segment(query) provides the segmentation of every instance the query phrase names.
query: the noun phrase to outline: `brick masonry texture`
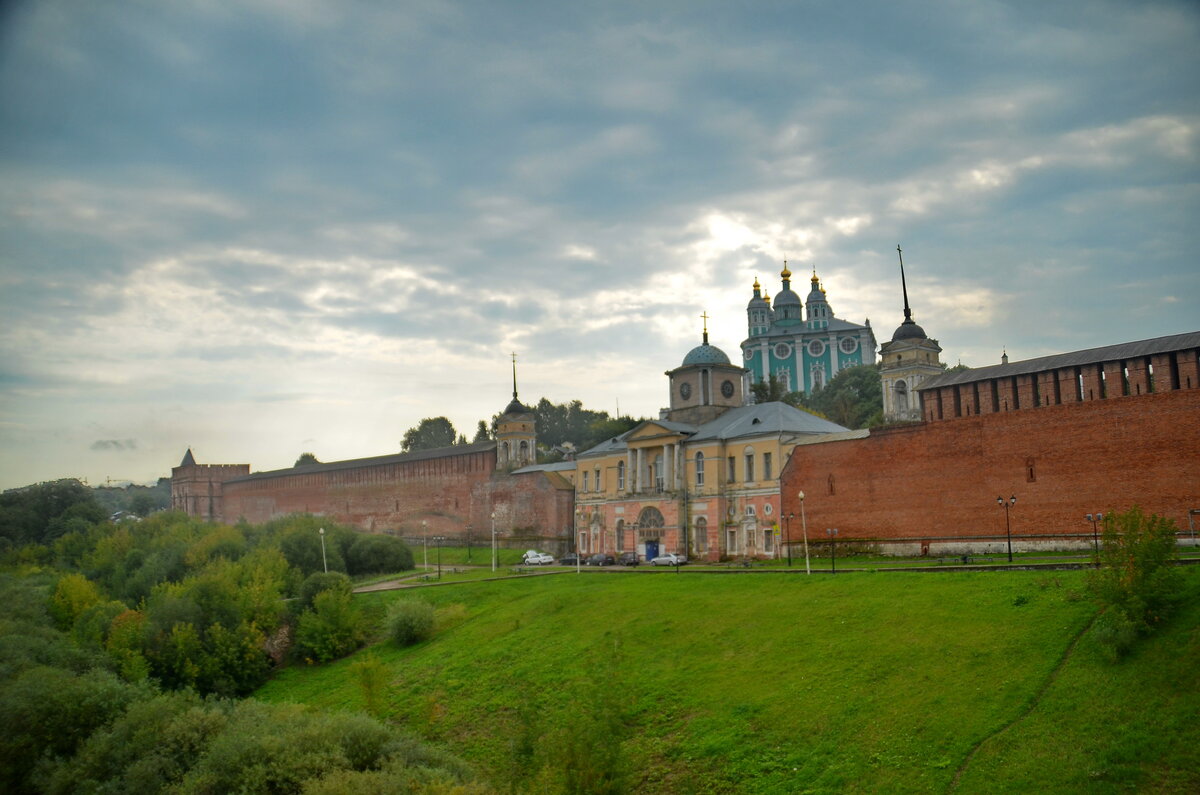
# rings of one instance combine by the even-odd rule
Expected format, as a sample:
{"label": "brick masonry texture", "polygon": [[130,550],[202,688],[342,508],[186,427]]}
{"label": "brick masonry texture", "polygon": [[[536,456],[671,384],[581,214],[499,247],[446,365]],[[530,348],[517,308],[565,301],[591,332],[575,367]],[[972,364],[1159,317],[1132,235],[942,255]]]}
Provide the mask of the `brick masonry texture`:
{"label": "brick masonry texture", "polygon": [[825,538],[825,528],[838,527],[840,539],[902,539],[1005,536],[1005,515],[995,498],[1017,496],[1011,515],[1013,535],[1076,534],[1090,539],[1092,527],[1083,519],[1086,513],[1121,511],[1135,505],[1170,518],[1186,531],[1189,509],[1200,508],[1200,388],[1026,408],[1008,412],[979,414],[937,422],[873,430],[868,438],[797,446],[782,474],[783,512],[801,516],[797,492],[803,490],[810,538]]}

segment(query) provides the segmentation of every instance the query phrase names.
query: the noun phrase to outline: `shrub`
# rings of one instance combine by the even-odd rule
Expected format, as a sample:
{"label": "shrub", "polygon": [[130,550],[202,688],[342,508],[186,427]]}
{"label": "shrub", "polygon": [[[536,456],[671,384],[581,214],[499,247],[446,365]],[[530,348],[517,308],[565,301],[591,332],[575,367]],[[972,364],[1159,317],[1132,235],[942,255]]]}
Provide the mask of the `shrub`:
{"label": "shrub", "polygon": [[320,592],[333,591],[350,595],[352,591],[352,584],[350,578],[342,572],[318,572],[308,576],[301,584],[297,598],[296,607],[298,611],[311,609],[315,598]]}
{"label": "shrub", "polygon": [[1137,506],[1124,513],[1111,513],[1105,517],[1102,546],[1096,558],[1097,568],[1088,574],[1088,588],[1106,614],[1097,622],[1096,637],[1113,657],[1120,657],[1131,648],[1137,635],[1148,633],[1166,618],[1176,598],[1178,573],[1173,566],[1177,530],[1173,522],[1158,515],[1145,516]]}
{"label": "shrub", "polygon": [[346,553],[348,569],[351,574],[386,573],[414,569],[414,562],[411,550],[401,539],[386,535],[367,534],[357,536]]}
{"label": "shrub", "polygon": [[417,600],[403,600],[395,603],[389,609],[386,621],[387,634],[397,645],[404,646],[411,645],[431,637],[433,632],[435,612],[433,606],[428,603]]}
{"label": "shrub", "polygon": [[302,658],[320,662],[325,662],[345,656],[362,645],[365,639],[364,624],[361,613],[353,603],[349,594],[336,591],[323,591],[314,598],[314,609],[306,612],[300,617],[295,640],[295,652]]}

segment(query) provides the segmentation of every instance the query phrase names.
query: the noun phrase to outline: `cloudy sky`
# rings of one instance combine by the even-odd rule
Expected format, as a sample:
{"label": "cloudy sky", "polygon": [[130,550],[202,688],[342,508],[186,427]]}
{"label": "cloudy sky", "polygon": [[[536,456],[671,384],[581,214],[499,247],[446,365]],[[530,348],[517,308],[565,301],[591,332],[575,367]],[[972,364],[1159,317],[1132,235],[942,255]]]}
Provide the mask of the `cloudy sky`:
{"label": "cloudy sky", "polygon": [[588,407],[651,416],[667,401],[664,374],[700,339],[700,312],[709,313],[712,341],[736,357],[755,275],[774,296],[784,258],[803,281],[815,266],[837,316],[871,323],[884,341],[902,318],[895,246],[903,245],[915,318],[942,344],[947,361],[979,365],[1060,352],[1199,329],[1200,8],[1193,2],[478,2],[35,0],[3,4],[0,32],[0,488],[65,476],[145,482],[170,472],[190,445],[200,463],[243,462],[258,470],[289,466],[303,450],[328,460],[389,453],[422,417],[445,415],[468,436],[510,399],[510,351],[518,352],[521,398],[581,399]]}

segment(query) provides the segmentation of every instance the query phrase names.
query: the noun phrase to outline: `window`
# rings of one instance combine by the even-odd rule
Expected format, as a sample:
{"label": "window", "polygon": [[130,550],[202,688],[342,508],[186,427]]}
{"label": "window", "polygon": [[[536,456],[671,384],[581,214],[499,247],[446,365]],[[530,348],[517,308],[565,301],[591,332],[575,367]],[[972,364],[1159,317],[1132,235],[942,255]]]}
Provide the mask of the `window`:
{"label": "window", "polygon": [[773,514],[773,506],[769,503],[765,503],[763,509],[765,516],[769,516]]}
{"label": "window", "polygon": [[581,491],[585,492],[589,491],[589,473],[585,471],[582,474],[582,482]]}
{"label": "window", "polygon": [[695,523],[695,547],[698,552],[702,552],[706,550],[708,545],[707,530],[707,521],[706,517],[698,517]]}
{"label": "window", "polygon": [[763,548],[766,553],[773,553],[773,548],[774,534],[772,529],[768,528],[763,531],[763,542],[764,540]]}
{"label": "window", "polygon": [[600,469],[596,468],[594,471],[594,491],[601,491],[601,484]]}
{"label": "window", "polygon": [[745,515],[752,517],[756,515],[755,507],[751,504],[745,505]]}
{"label": "window", "polygon": [[617,487],[619,491],[623,491],[625,488],[625,461],[619,461],[617,467]]}
{"label": "window", "polygon": [[1034,458],[1031,457],[1026,459],[1025,465],[1027,482],[1036,482],[1035,462]]}
{"label": "window", "polygon": [[836,493],[835,480],[833,475],[829,474],[827,479],[828,493],[830,495],[835,495]]}
{"label": "window", "polygon": [[730,483],[736,482],[735,471],[735,457],[731,456],[727,458],[727,481]]}
{"label": "window", "polygon": [[768,452],[763,453],[763,479],[768,480],[772,479],[772,453]]}
{"label": "window", "polygon": [[744,454],[744,463],[745,471],[744,480],[747,482],[751,482],[755,480],[754,473],[754,456],[752,452]]}
{"label": "window", "polygon": [[661,454],[655,457],[653,465],[653,471],[656,491],[661,493],[664,489],[663,466],[663,458]]}
{"label": "window", "polygon": [[626,547],[626,528],[623,519],[618,519],[616,525],[616,529],[617,551],[624,551]]}
{"label": "window", "polygon": [[704,454],[701,452],[697,452],[694,457],[695,461],[695,485],[698,487],[704,487]]}
{"label": "window", "polygon": [[816,366],[811,369],[811,380],[813,392],[823,388],[824,384],[824,375],[825,375],[823,367]]}

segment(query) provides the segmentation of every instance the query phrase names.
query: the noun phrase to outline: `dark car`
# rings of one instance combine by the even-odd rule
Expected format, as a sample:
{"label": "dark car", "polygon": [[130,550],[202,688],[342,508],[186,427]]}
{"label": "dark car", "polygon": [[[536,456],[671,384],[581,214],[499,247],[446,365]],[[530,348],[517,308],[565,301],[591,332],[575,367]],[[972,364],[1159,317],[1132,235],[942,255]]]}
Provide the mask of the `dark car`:
{"label": "dark car", "polygon": [[580,564],[580,557],[575,553],[569,553],[558,560],[559,564],[566,566],[576,566]]}
{"label": "dark car", "polygon": [[617,564],[624,566],[635,566],[639,565],[640,561],[636,552],[628,551],[620,554],[617,559]]}
{"label": "dark car", "polygon": [[586,565],[593,566],[605,566],[614,565],[616,562],[615,558],[611,555],[604,553],[597,553],[592,556],[586,561]]}

